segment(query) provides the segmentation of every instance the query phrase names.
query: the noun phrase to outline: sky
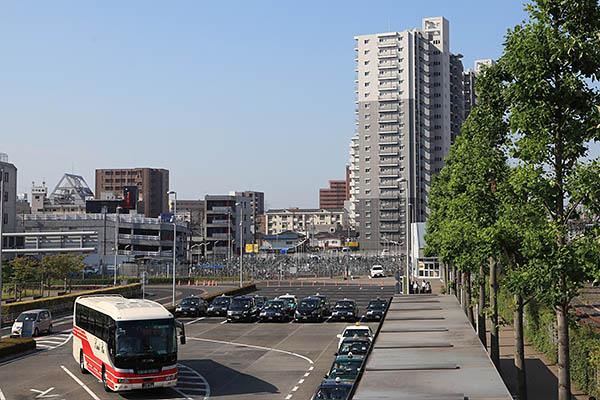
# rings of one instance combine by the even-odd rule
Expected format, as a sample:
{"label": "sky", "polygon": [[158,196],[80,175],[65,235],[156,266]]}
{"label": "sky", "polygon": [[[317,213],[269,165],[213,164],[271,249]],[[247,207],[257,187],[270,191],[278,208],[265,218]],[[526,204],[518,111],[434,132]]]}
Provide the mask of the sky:
{"label": "sky", "polygon": [[51,191],[65,172],[82,175],[93,190],[95,168],[153,167],[170,169],[170,189],[177,191],[179,199],[201,199],[206,194],[225,194],[235,190],[263,190],[267,207],[318,207],[318,189],[332,179],[344,179],[351,136],[354,131],[354,35],[420,28],[422,18],[444,16],[450,21],[450,46],[452,52],[464,54],[464,68],[472,68],[474,59],[499,58],[505,31],[525,18],[522,1],[375,1],[176,1],[0,1],[0,133],[0,148],[18,168],[18,192],[30,193],[32,182],[45,182]]}

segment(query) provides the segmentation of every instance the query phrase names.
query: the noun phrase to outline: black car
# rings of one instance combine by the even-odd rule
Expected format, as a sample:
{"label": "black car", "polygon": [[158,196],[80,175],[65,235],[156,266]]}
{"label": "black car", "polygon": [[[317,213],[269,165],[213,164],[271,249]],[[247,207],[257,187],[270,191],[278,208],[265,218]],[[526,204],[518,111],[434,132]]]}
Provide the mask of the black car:
{"label": "black car", "polygon": [[256,305],[254,297],[250,296],[238,296],[233,298],[229,306],[227,313],[227,321],[230,322],[245,321],[249,322],[253,321],[259,317],[260,309]]}
{"label": "black car", "polygon": [[297,322],[304,322],[313,321],[318,322],[322,320],[325,315],[321,298],[309,297],[301,300],[298,304],[295,314],[294,320]]}
{"label": "black car", "polygon": [[317,389],[311,400],[344,400],[348,399],[353,385],[355,380],[335,378],[337,379],[327,379],[322,382]]}
{"label": "black car", "polygon": [[175,309],[175,313],[174,313],[176,317],[181,316],[200,316],[205,314],[207,310],[207,304],[205,300],[199,297],[192,296],[183,299]]}
{"label": "black car", "polygon": [[366,320],[381,320],[387,306],[387,300],[376,298],[378,299],[370,300],[368,305],[366,313],[364,316]]}
{"label": "black car", "polygon": [[297,305],[295,300],[291,298],[285,297],[278,297],[277,300],[285,301],[287,309],[289,313],[290,318],[294,318],[294,315]]}
{"label": "black car", "polygon": [[255,295],[254,297],[257,307],[259,307],[261,310],[267,301],[267,299],[265,296]]}
{"label": "black car", "polygon": [[261,321],[284,321],[288,319],[290,315],[290,311],[289,307],[285,301],[281,300],[271,300],[266,302],[260,312],[260,317]]}
{"label": "black car", "polygon": [[207,316],[226,316],[232,298],[229,296],[225,296],[221,296],[215,297],[210,305],[207,310]]}
{"label": "black car", "polygon": [[350,299],[337,300],[332,312],[331,320],[336,321],[356,321],[358,318],[358,310],[355,301]]}
{"label": "black car", "polygon": [[367,353],[371,345],[371,341],[367,338],[363,338],[356,336],[352,337],[344,338],[341,345],[336,354],[336,356],[340,356],[347,355],[351,353],[356,356],[366,356]]}
{"label": "black car", "polygon": [[324,315],[326,316],[330,316],[331,314],[331,307],[327,299],[327,297],[318,293],[315,295],[309,297],[317,298],[321,299],[324,310]]}

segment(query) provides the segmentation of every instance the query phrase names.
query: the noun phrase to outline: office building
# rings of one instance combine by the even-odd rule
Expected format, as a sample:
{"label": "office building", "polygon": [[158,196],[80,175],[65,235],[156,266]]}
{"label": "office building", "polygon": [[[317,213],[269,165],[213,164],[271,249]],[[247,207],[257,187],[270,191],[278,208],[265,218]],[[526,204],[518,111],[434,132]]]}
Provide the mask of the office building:
{"label": "office building", "polygon": [[[356,131],[350,145],[350,222],[359,230],[360,250],[379,251],[390,241],[404,243],[410,222],[424,222],[429,214],[427,199],[433,178],[441,169],[452,142],[459,135],[464,113],[463,84],[461,55],[450,53],[449,21],[442,17],[422,19],[422,29],[355,36]],[[410,219],[406,214],[406,198],[408,202]]]}
{"label": "office building", "polygon": [[265,214],[265,223],[266,235],[276,235],[288,231],[300,233],[307,235],[313,235],[322,232],[334,232],[341,229],[346,229],[348,226],[347,212],[343,209],[334,210],[289,208],[287,209],[276,209],[268,210]]}
{"label": "office building", "polygon": [[92,200],[94,195],[83,177],[78,175],[65,173],[56,186],[50,195],[48,195],[48,189],[43,181],[41,186],[33,184],[31,191],[31,212],[37,214],[81,214],[86,213],[86,205],[87,201]]}
{"label": "office building", "polygon": [[95,175],[96,175],[95,188],[96,199],[108,199],[122,198],[124,191],[126,187],[137,187],[138,204],[137,209],[139,213],[143,213],[147,217],[157,217],[161,214],[169,212],[168,194],[169,188],[169,171],[165,169],[145,168],[136,168],[132,169],[97,169]]}

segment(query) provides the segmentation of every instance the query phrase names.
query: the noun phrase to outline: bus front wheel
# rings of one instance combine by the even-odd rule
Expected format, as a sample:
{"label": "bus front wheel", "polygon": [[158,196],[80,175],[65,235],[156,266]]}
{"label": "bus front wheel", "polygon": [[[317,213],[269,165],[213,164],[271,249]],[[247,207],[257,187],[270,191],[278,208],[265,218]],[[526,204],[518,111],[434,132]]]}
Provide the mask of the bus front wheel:
{"label": "bus front wheel", "polygon": [[102,380],[105,392],[111,392],[111,390],[108,385],[107,382],[106,377],[106,373],[104,368],[103,366],[102,375]]}
{"label": "bus front wheel", "polygon": [[79,364],[80,370],[82,374],[87,374],[88,372],[85,367],[84,355],[82,350],[80,350],[80,357]]}

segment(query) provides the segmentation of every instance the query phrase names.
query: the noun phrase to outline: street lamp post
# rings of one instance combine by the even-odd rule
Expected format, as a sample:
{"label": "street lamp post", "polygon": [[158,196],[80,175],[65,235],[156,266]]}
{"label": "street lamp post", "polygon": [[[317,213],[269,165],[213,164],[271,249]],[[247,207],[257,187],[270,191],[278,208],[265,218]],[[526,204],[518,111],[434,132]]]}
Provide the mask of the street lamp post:
{"label": "street lamp post", "polygon": [[[396,180],[399,183],[406,183],[405,200],[405,234],[406,256],[406,273],[405,294],[409,294],[409,284],[410,276],[409,271],[410,267],[409,258],[409,244],[408,239],[410,223],[409,206],[409,184],[408,179],[404,178],[400,178]],[[399,287],[396,291],[398,292]]]}
{"label": "street lamp post", "polygon": [[239,204],[240,210],[240,221],[239,225],[240,229],[240,274],[239,286],[242,287],[243,285],[243,255],[244,251],[243,230],[243,202],[239,202],[235,204],[238,206]]}
{"label": "street lamp post", "polygon": [[122,209],[122,207],[117,207],[116,209],[115,220],[115,233],[114,256],[114,268],[113,275],[114,277],[113,286],[116,286],[117,282],[117,266],[118,258],[117,260],[118,252],[118,246],[119,232],[120,212]]}
{"label": "street lamp post", "polygon": [[173,264],[173,269],[172,273],[173,277],[172,290],[172,306],[176,305],[175,301],[176,283],[176,244],[177,246],[176,237],[177,234],[176,215],[177,193],[174,191],[169,191],[168,194],[174,194],[174,201],[173,224],[174,229],[173,242],[173,252],[172,250],[173,258],[172,262]]}

